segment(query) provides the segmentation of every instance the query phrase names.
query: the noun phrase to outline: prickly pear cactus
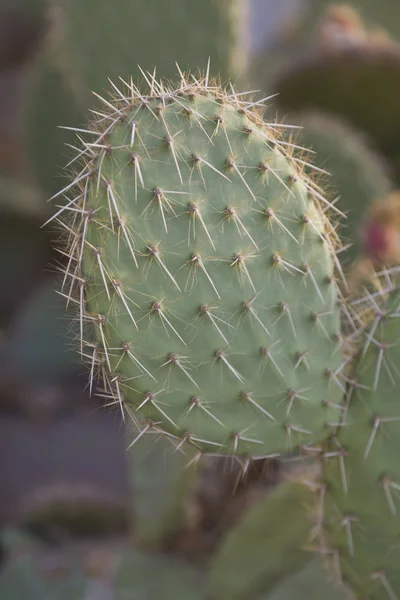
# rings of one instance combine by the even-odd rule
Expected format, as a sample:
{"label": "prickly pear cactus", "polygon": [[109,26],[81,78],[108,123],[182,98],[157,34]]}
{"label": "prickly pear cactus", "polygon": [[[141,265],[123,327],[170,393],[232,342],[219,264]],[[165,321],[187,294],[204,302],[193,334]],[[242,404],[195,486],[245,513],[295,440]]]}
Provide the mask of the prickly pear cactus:
{"label": "prickly pear cactus", "polygon": [[324,460],[324,523],[323,552],[332,556],[337,575],[352,587],[359,597],[375,600],[391,600],[400,596],[399,562],[400,509],[399,500],[400,480],[399,455],[399,386],[400,292],[392,291],[387,302],[379,303],[379,297],[365,296],[365,307],[373,318],[364,336],[356,367],[354,381],[350,382],[347,397],[347,408],[340,428]]}
{"label": "prickly pear cactus", "polygon": [[[327,49],[316,44],[310,51],[297,54],[277,75],[273,83],[275,91],[279,93],[278,100],[279,108],[286,114],[293,111],[323,111],[345,120],[361,131],[365,131],[378,149],[389,157],[396,153],[396,133],[399,128],[400,120],[394,99],[400,87],[400,46],[393,42],[375,46],[367,42],[360,45],[352,44]],[[385,106],[384,112],[376,109],[381,105]]]}
{"label": "prickly pear cactus", "polygon": [[57,197],[64,195],[67,203],[54,214],[65,232],[65,251],[70,258],[65,275],[65,293],[75,301],[82,354],[89,355],[91,387],[97,374],[104,375],[105,396],[112,402],[125,403],[133,416],[139,411],[145,418],[144,428],[163,431],[180,446],[189,442],[202,451],[256,456],[284,452],[326,436],[329,422],[337,419],[335,407],[344,391],[340,378],[342,359],[337,340],[340,328],[338,301],[334,271],[336,238],[334,228],[325,214],[331,205],[304,172],[302,159],[294,155],[295,148],[278,135],[284,124],[266,124],[254,110],[263,102],[251,102],[210,82],[207,73],[201,80],[182,75],[180,84],[173,88],[149,78],[149,92],[144,96],[132,83],[103,101],[105,113],[87,128],[91,139],[82,146],[74,179]]}
{"label": "prickly pear cactus", "polygon": [[290,574],[299,570],[315,557],[305,549],[310,534],[309,509],[314,506],[314,492],[299,481],[286,481],[273,490],[251,510],[245,516],[236,528],[229,533],[212,562],[210,573],[210,586],[212,597],[221,600],[243,600],[270,591]]}
{"label": "prickly pear cactus", "polygon": [[300,144],[314,151],[314,161],[316,165],[326,170],[329,174],[327,184],[337,199],[337,206],[347,217],[342,223],[340,234],[345,246],[350,246],[340,253],[341,265],[354,261],[360,253],[362,248],[362,227],[360,221],[360,215],[364,215],[375,203],[378,207],[382,201],[391,191],[390,169],[383,158],[371,148],[365,136],[347,124],[322,113],[307,113],[298,116],[296,120],[302,127],[300,138]]}

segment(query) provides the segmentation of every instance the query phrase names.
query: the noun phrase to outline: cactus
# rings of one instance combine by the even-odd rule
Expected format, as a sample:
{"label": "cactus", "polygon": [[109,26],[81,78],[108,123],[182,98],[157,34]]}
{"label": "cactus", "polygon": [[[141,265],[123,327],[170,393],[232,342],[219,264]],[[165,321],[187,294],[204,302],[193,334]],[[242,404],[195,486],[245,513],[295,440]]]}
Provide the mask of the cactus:
{"label": "cactus", "polygon": [[172,90],[150,80],[150,93],[145,97],[133,86],[104,102],[109,116],[91,125],[92,141],[84,148],[83,165],[69,185],[56,196],[67,195],[68,201],[54,216],[67,233],[66,254],[72,257],[65,275],[77,283],[74,303],[77,308],[82,352],[95,352],[90,362],[105,374],[105,391],[117,402],[123,400],[147,419],[145,427],[167,432],[181,447],[186,441],[207,452],[260,455],[292,451],[299,445],[326,436],[328,420],[336,414],[334,406],[343,392],[338,377],[342,359],[336,343],[340,328],[334,267],[336,235],[324,212],[332,206],[302,169],[304,161],[293,154],[293,146],[279,137],[280,124],[267,125],[251,109],[252,105],[210,83],[207,74],[201,82],[194,78],[192,84],[183,74],[180,85]]}
{"label": "cactus", "polygon": [[[193,66],[205,68],[210,57],[214,73],[229,77],[236,77],[246,65],[246,49],[242,42],[245,31],[246,4],[240,0],[207,0],[203,2],[175,0],[165,6],[157,0],[133,2],[126,0],[117,0],[113,7],[105,0],[89,0],[83,4],[77,0],[55,0],[60,29],[62,54],[61,62],[79,98],[89,107],[92,103],[92,90],[100,93],[109,87],[109,77],[114,81],[119,77],[129,79],[132,74],[132,64],[140,64],[145,71],[152,71],[157,66],[158,75],[167,78],[175,76],[175,60],[179,61],[185,68]],[[91,29],[93,14],[96,14],[97,29]],[[97,34],[99,29],[103,30],[101,39]],[[164,50],[160,53],[160,43]]]}
{"label": "cactus", "polygon": [[47,25],[44,8],[45,4],[44,0],[4,0],[0,8],[0,71],[14,68],[31,60],[40,47],[42,36],[46,30]]}
{"label": "cactus", "polygon": [[26,295],[30,293],[36,284],[42,277],[42,272],[52,254],[48,238],[40,231],[40,227],[47,215],[40,192],[31,186],[4,176],[0,181],[0,267],[1,277],[0,312],[0,327],[5,327]]}
{"label": "cactus", "polygon": [[326,600],[353,600],[353,595],[344,592],[342,588],[338,586],[326,570],[322,561],[318,559],[314,559],[303,568],[289,576],[284,582],[274,588],[272,592],[265,597],[256,600],[298,600],[302,599],[307,600],[316,600],[322,598]]}
{"label": "cactus", "polygon": [[211,596],[220,600],[242,600],[264,594],[271,590],[289,574],[293,573],[312,560],[313,555],[305,549],[310,532],[309,511],[314,504],[314,492],[297,481],[288,481],[278,486],[244,516],[240,524],[229,533],[213,560],[210,575]]}
{"label": "cactus", "polygon": [[48,277],[35,288],[9,322],[6,331],[5,340],[9,362],[30,378],[54,380],[81,373],[82,369],[74,348],[74,340],[69,323],[65,316],[65,301],[57,293],[58,277]]}
{"label": "cactus", "polygon": [[[323,528],[321,539],[321,551],[330,556],[337,575],[361,597],[366,597],[376,600],[398,597],[400,593],[398,536],[400,532],[399,503],[400,476],[398,459],[399,453],[399,412],[398,407],[400,322],[399,317],[400,295],[394,282],[388,298],[387,293],[381,292],[382,298],[367,293],[361,305],[370,322],[361,340],[353,378],[350,382],[346,400],[346,408],[341,425],[326,452],[323,464],[323,485],[320,490],[324,509]],[[390,283],[387,272],[382,282],[386,289]]]}
{"label": "cactus", "polygon": [[[118,82],[120,77],[128,79],[132,74],[132,65],[139,64],[152,71],[157,64],[158,74],[165,77],[175,74],[175,60],[185,65],[206,66],[210,56],[215,74],[236,78],[244,71],[247,61],[245,40],[246,6],[244,0],[208,0],[200,3],[195,0],[176,0],[165,5],[157,0],[143,1],[118,0],[111,6],[107,0],[88,0],[83,4],[77,0],[54,0],[49,4],[47,18],[51,26],[35,69],[25,103],[25,140],[33,172],[49,197],[63,186],[61,167],[65,163],[66,143],[75,143],[59,126],[82,127],[89,117],[89,109],[103,110],[99,101],[96,106],[92,90],[100,93],[109,86],[109,78]],[[93,14],[96,14],[96,27],[93,29]],[[161,42],[164,52],[158,51]]]}
{"label": "cactus", "polygon": [[[303,53],[297,53],[276,76],[273,84],[274,90],[279,93],[278,100],[279,109],[286,113],[290,111],[322,111],[345,120],[357,129],[366,133],[377,149],[389,159],[397,150],[397,133],[400,127],[400,121],[395,100],[400,84],[400,47],[396,42],[389,40],[383,43],[375,43],[368,38],[337,45],[334,39],[332,46],[319,42]],[[385,110],[381,111],[378,107],[385,105]]]}
{"label": "cactus", "polygon": [[327,182],[326,188],[330,188],[338,198],[337,205],[346,216],[341,225],[341,237],[345,244],[351,244],[350,248],[340,254],[340,258],[342,265],[352,262],[358,257],[364,248],[363,231],[359,216],[367,214],[374,205],[378,209],[383,200],[389,195],[392,185],[390,178],[390,170],[381,156],[369,147],[368,143],[364,136],[359,132],[326,114],[308,113],[298,115],[294,122],[299,123],[302,127],[299,143],[315,153],[314,163],[328,172],[330,176]]}
{"label": "cactus", "polygon": [[[161,597],[167,599],[220,600],[207,592],[207,576],[205,571],[196,568],[172,556],[165,555],[159,556],[143,553],[134,548],[92,547],[86,550],[74,553],[50,553],[44,549],[33,546],[30,541],[19,540],[11,546],[8,540],[7,548],[10,556],[0,579],[0,594],[7,599],[41,600],[46,597],[56,600],[82,600],[91,594],[97,599],[111,597],[116,600],[123,600],[136,597],[148,600],[156,600]],[[293,574],[284,582],[274,588],[271,592],[256,596],[258,600],[291,600],[295,598],[304,599],[325,597],[329,600],[344,600],[351,597],[343,594],[342,590],[333,584],[319,560],[313,560]]]}
{"label": "cactus", "polygon": [[163,546],[169,536],[177,530],[184,518],[188,503],[189,496],[193,489],[197,476],[198,463],[189,468],[187,463],[194,455],[194,448],[191,454],[179,452],[171,452],[171,446],[167,440],[156,434],[142,437],[129,451],[130,467],[132,474],[132,485],[134,492],[134,500],[133,511],[135,526],[135,538],[147,546]]}

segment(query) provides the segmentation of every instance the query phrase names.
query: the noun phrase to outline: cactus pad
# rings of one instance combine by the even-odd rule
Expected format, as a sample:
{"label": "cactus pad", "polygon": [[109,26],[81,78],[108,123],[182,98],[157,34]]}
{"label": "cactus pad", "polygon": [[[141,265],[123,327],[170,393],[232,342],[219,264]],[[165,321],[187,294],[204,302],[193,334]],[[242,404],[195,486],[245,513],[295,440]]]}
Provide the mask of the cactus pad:
{"label": "cactus pad", "polygon": [[344,123],[325,114],[306,113],[298,116],[297,121],[303,125],[300,144],[315,151],[314,163],[330,173],[329,186],[339,198],[337,205],[346,215],[346,220],[342,223],[341,236],[343,242],[351,244],[350,248],[341,253],[341,265],[354,261],[361,251],[362,243],[360,216],[366,213],[376,201],[378,207],[382,200],[390,193],[392,186],[389,176],[389,169],[385,163],[384,159],[369,146],[366,136]]}
{"label": "cactus pad", "polygon": [[[400,90],[400,50],[397,44],[390,43],[382,46],[364,45],[325,51],[320,48],[315,48],[295,60],[278,74],[273,88],[279,92],[278,102],[283,111],[319,110],[341,117],[358,129],[366,132],[380,150],[389,157],[396,151],[397,143],[396,133],[400,124],[400,119],[395,100]],[[385,106],[385,111],[377,110],[381,106]]]}
{"label": "cactus pad", "polygon": [[201,81],[182,74],[180,85],[171,89],[149,77],[150,92],[145,96],[131,83],[104,101],[104,112],[89,128],[91,138],[79,153],[83,163],[70,185],[56,196],[66,195],[66,204],[56,212],[56,219],[62,223],[70,259],[67,272],[66,294],[74,298],[83,355],[90,355],[91,383],[98,374],[104,376],[105,395],[112,402],[125,402],[133,415],[138,410],[146,419],[145,425],[166,432],[177,444],[192,443],[202,451],[257,456],[288,451],[326,435],[327,423],[337,418],[334,407],[343,393],[340,372],[342,360],[336,337],[340,328],[335,269],[336,233],[325,212],[332,206],[303,170],[303,160],[295,155],[293,146],[278,134],[286,126],[278,123],[266,124],[253,108],[259,105],[209,82],[207,74]]}
{"label": "cactus pad", "polygon": [[400,294],[392,291],[388,301],[379,307],[376,298],[366,297],[373,320],[364,337],[355,371],[356,379],[349,386],[347,414],[324,461],[324,480],[326,487],[324,506],[325,552],[332,555],[338,575],[354,589],[358,596],[378,600],[390,600],[400,597],[399,563],[400,557],[399,539],[400,533],[400,471],[399,462],[400,444],[399,439],[400,417],[398,388],[399,384]]}

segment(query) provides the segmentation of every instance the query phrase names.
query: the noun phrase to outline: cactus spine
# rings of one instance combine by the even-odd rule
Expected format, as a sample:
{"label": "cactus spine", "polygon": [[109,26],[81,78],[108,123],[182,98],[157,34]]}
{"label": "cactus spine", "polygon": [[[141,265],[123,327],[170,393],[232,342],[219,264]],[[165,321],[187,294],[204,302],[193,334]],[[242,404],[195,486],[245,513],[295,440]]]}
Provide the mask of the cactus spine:
{"label": "cactus spine", "polygon": [[[339,377],[342,360],[337,341],[340,330],[338,298],[334,269],[337,235],[325,212],[332,206],[303,170],[303,161],[279,134],[284,124],[266,124],[255,109],[262,103],[247,101],[209,81],[208,73],[200,79],[182,74],[179,85],[171,88],[149,76],[147,96],[132,84],[103,100],[106,113],[89,126],[91,139],[78,155],[83,161],[72,182],[56,196],[65,195],[67,202],[54,216],[64,227],[70,259],[65,278],[75,284],[74,299],[78,309],[82,354],[91,354],[91,387],[97,374],[104,375],[104,394],[114,402],[124,402],[141,428],[164,431],[180,446],[188,442],[204,452],[258,456],[289,451],[327,435],[329,421],[336,418],[334,407],[343,392]],[[138,423],[138,412],[144,416],[145,423]]]}

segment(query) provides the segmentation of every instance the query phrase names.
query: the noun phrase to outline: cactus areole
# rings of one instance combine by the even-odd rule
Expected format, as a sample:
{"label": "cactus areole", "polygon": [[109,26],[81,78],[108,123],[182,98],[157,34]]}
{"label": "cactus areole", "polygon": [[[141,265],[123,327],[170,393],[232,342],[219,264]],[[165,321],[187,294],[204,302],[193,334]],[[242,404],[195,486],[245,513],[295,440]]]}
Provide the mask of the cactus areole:
{"label": "cactus areole", "polygon": [[327,215],[331,207],[316,184],[302,171],[306,160],[282,134],[289,129],[281,123],[266,123],[259,113],[262,102],[250,102],[245,95],[225,90],[205,76],[197,78],[183,74],[175,88],[148,78],[149,90],[142,93],[131,83],[114,89],[86,133],[89,138],[71,164],[79,165],[69,186],[56,195],[67,199],[54,218],[63,226],[63,248],[69,258],[64,280],[64,292],[77,309],[82,354],[90,363],[90,386],[94,388],[100,377],[109,402],[119,402],[141,427],[165,433],[180,446],[193,443],[201,452],[259,456],[283,453],[325,437],[330,423],[337,419],[336,408],[342,395],[339,304],[335,273],[337,237]]}

